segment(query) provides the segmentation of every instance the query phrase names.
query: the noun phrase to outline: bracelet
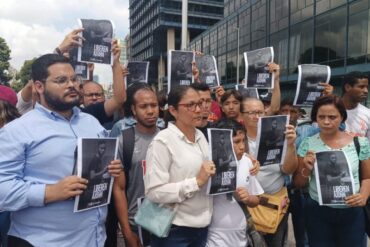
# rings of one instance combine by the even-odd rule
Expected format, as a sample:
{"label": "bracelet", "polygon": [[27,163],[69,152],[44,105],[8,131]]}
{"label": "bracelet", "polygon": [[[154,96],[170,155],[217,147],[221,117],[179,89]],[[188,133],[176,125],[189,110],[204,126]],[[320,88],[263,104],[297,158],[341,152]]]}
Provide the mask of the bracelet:
{"label": "bracelet", "polygon": [[63,55],[59,47],[56,47],[55,50],[55,52],[59,55]]}
{"label": "bracelet", "polygon": [[304,171],[306,168],[303,168],[301,171],[301,176],[305,178],[309,178],[310,176],[311,175],[306,175],[305,176]]}

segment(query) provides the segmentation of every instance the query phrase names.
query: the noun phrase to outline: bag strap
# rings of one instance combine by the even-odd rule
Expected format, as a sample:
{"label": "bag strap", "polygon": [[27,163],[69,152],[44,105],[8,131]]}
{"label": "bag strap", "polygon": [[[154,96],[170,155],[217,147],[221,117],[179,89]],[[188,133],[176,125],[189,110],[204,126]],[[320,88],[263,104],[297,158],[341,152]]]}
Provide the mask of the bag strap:
{"label": "bag strap", "polygon": [[[353,139],[356,150],[358,156],[359,158],[360,152],[360,146],[358,138],[358,136],[355,136]],[[362,178],[361,165],[361,161],[359,160],[358,170],[359,176],[359,180],[361,183]]]}
{"label": "bag strap", "polygon": [[129,184],[129,172],[131,168],[131,165],[134,148],[135,142],[135,127],[131,127],[122,131],[122,141],[123,143],[122,148],[123,168],[125,173],[126,179],[126,191],[127,191]]}

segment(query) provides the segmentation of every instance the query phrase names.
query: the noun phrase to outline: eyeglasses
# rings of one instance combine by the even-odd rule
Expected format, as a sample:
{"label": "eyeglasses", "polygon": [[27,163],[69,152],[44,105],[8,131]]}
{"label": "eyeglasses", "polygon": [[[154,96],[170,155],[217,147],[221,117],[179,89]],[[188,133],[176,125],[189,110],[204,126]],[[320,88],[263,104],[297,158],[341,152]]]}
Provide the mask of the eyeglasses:
{"label": "eyeglasses", "polygon": [[248,111],[244,112],[241,113],[254,116],[264,116],[265,114],[265,112],[261,111]]}
{"label": "eyeglasses", "polygon": [[104,93],[90,93],[88,94],[84,94],[84,96],[90,98],[95,98],[93,97],[98,98],[99,98],[103,97]]}
{"label": "eyeglasses", "polygon": [[[74,85],[77,84],[81,84],[82,82],[82,78],[76,75],[69,78],[65,76],[58,77],[50,81],[57,84],[61,86],[65,86],[66,85],[71,81]],[[46,80],[42,81],[44,82],[48,81]]]}
{"label": "eyeglasses", "polygon": [[193,111],[193,112],[195,111],[197,106],[202,110],[204,109],[203,101],[198,101],[200,102],[194,102],[186,103],[178,104],[178,106],[182,106],[186,107],[188,111]]}

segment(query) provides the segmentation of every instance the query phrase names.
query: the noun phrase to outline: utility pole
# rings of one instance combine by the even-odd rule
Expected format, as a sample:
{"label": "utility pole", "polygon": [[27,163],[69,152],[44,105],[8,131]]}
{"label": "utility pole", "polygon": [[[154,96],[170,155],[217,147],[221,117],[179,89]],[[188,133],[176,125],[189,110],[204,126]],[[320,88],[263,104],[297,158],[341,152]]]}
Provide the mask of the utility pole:
{"label": "utility pole", "polygon": [[186,49],[188,44],[187,45],[188,37],[188,29],[187,31],[188,23],[188,0],[182,0],[182,23],[181,40],[181,50],[185,50]]}

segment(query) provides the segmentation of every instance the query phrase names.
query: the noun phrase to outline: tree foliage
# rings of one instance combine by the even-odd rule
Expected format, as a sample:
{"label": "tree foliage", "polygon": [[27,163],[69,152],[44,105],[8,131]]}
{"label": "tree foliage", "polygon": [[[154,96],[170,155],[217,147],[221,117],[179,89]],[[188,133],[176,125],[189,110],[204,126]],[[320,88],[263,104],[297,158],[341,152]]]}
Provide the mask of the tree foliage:
{"label": "tree foliage", "polygon": [[31,78],[31,68],[33,63],[36,59],[37,58],[33,58],[33,59],[25,61],[17,76],[18,78],[16,79],[19,79],[22,86],[23,88],[26,85]]}
{"label": "tree foliage", "polygon": [[22,85],[20,80],[19,80],[12,82],[11,87],[14,91],[19,92],[24,86]]}
{"label": "tree foliage", "polygon": [[11,51],[6,42],[5,39],[4,39],[0,37],[0,83],[3,84],[7,83],[11,78],[11,76],[8,71],[10,65],[9,61],[10,59],[10,55]]}

